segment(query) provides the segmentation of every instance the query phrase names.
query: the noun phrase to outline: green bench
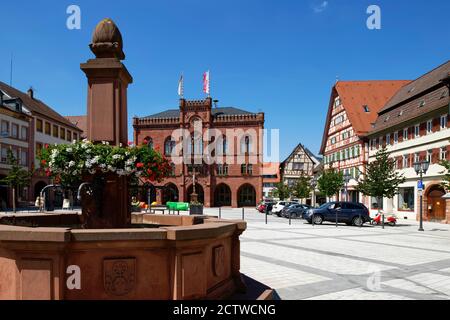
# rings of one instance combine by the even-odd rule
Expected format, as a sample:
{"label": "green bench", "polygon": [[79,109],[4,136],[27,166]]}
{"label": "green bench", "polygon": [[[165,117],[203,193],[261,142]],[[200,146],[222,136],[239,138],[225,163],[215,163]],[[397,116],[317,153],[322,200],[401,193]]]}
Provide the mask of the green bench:
{"label": "green bench", "polygon": [[168,211],[169,209],[169,215],[172,210],[175,214],[175,211],[179,214],[180,211],[188,211],[189,209],[189,204],[184,202],[167,202],[166,204]]}

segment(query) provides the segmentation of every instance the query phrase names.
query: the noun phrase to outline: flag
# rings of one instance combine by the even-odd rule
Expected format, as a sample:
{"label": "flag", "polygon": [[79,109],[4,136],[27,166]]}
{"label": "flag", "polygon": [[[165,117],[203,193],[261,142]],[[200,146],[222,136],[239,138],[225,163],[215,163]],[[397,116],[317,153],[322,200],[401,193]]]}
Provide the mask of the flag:
{"label": "flag", "polygon": [[208,69],[208,71],[204,73],[203,78],[203,89],[204,93],[206,93],[209,97],[210,91],[210,72]]}
{"label": "flag", "polygon": [[178,95],[181,97],[183,97],[184,93],[184,79],[182,74],[179,80],[178,87]]}

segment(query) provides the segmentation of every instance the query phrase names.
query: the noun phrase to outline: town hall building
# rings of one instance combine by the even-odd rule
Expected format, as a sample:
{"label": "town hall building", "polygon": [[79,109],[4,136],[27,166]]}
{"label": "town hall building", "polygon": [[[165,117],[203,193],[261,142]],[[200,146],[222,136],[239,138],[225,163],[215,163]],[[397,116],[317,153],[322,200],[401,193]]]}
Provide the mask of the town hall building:
{"label": "town hall building", "polygon": [[[134,133],[134,142],[139,145],[145,143],[151,148],[158,150],[171,160],[173,169],[172,175],[160,183],[156,182],[149,185],[151,200],[163,205],[169,201],[190,202],[192,192],[198,193],[198,201],[209,207],[225,206],[234,207],[255,206],[263,197],[263,145],[264,113],[254,113],[232,107],[213,107],[213,99],[209,97],[203,100],[193,100],[179,99],[179,108],[165,111],[141,118],[135,117],[133,121]],[[189,139],[176,133],[181,129],[189,133]],[[145,189],[140,196],[142,201],[148,201]],[[211,151],[208,146],[215,142],[215,150]],[[195,128],[201,128],[201,135],[196,132]],[[215,161],[210,161],[210,156],[205,154],[211,154]]]}

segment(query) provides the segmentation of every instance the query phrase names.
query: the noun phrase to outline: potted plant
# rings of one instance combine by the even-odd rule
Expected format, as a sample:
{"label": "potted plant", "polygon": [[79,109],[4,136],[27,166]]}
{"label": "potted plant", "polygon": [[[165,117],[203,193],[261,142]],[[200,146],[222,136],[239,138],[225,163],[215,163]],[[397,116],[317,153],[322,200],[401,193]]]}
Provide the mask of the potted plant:
{"label": "potted plant", "polygon": [[203,205],[201,202],[197,201],[191,201],[190,204],[189,209],[190,215],[203,215]]}

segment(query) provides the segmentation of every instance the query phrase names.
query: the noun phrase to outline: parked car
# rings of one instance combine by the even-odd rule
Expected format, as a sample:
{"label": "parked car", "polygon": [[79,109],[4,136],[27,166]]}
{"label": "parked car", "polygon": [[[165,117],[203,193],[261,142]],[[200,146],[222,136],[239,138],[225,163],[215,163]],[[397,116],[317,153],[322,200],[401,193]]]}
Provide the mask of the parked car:
{"label": "parked car", "polygon": [[271,212],[274,204],[273,202],[261,202],[255,209],[261,213],[266,213],[266,207],[268,211]]}
{"label": "parked car", "polygon": [[337,217],[338,223],[345,223],[348,225],[362,226],[363,224],[371,221],[368,209],[364,205],[360,203],[346,202],[330,202],[323,205],[316,209],[310,209],[306,211],[303,215],[303,217],[308,223],[312,223],[313,220],[315,224],[322,224],[324,221],[335,222]]}
{"label": "parked car", "polygon": [[272,210],[272,214],[276,214],[277,216],[281,217],[281,212],[283,209],[283,208],[292,204],[297,204],[296,202],[284,201],[279,201],[273,206]]}
{"label": "parked car", "polygon": [[302,218],[304,212],[312,208],[311,206],[304,204],[293,204],[284,208],[282,211],[282,216],[286,218],[292,217],[291,218],[293,219]]}

